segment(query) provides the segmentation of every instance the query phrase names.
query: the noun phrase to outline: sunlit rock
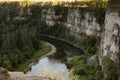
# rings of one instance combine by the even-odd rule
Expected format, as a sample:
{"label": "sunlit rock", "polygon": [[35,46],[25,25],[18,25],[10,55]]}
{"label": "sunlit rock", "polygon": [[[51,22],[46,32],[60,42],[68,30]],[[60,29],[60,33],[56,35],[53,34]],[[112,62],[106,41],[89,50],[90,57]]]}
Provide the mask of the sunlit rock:
{"label": "sunlit rock", "polygon": [[[120,42],[120,38],[119,35],[120,37],[119,31],[120,33],[120,17],[118,16],[118,12],[114,11],[107,11],[105,21],[105,32],[102,33],[105,35],[102,35],[102,40],[105,41],[101,43],[101,45],[103,48],[101,50],[101,55],[108,56],[106,55],[110,55],[107,57],[111,57],[109,58],[112,59],[114,61],[115,61],[120,57],[118,56],[120,52],[119,51],[120,47],[119,42]],[[106,48],[108,46],[110,47],[108,47],[106,51]]]}
{"label": "sunlit rock", "polygon": [[7,69],[0,67],[0,80],[8,80],[9,79],[9,75]]}
{"label": "sunlit rock", "polygon": [[46,15],[46,24],[50,26],[56,25],[55,24],[54,18],[55,16],[55,12],[54,8],[49,8]]}
{"label": "sunlit rock", "polygon": [[80,12],[78,8],[76,9],[70,9],[72,8],[68,9],[68,13],[67,22],[67,27],[74,31],[79,32],[80,30]]}
{"label": "sunlit rock", "polygon": [[42,9],[42,20],[45,21],[48,26],[54,26],[57,22],[58,24],[58,21],[56,21],[62,17],[62,15],[57,15],[56,17],[55,13],[55,9],[54,8],[50,8],[48,9]]}
{"label": "sunlit rock", "polygon": [[[71,31],[79,33],[85,33],[87,35],[93,35],[100,36],[101,27],[96,20],[96,19],[93,12],[89,11],[88,12],[84,11],[84,14],[82,14],[82,10],[77,8],[71,9],[70,7],[68,11],[67,23],[67,27],[70,28]],[[84,18],[82,18],[83,15]]]}

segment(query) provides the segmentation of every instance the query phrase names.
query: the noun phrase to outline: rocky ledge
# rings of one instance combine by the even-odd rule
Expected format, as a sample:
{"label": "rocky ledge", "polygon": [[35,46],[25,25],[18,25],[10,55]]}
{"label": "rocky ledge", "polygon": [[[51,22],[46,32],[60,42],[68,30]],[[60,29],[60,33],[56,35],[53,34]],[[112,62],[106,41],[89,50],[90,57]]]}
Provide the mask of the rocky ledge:
{"label": "rocky ledge", "polygon": [[51,80],[43,77],[35,76],[29,76],[25,74],[22,72],[8,72],[8,70],[4,68],[0,67],[0,80]]}

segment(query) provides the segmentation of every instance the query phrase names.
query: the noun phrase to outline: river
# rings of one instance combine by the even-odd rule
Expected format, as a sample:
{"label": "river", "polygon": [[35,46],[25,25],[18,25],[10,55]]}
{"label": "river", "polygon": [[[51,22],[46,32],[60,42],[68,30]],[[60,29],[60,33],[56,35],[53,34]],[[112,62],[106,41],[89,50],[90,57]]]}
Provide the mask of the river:
{"label": "river", "polygon": [[[44,77],[48,76],[51,77],[56,77],[62,80],[67,80],[69,73],[69,69],[70,69],[65,63],[67,62],[67,58],[72,57],[74,56],[83,54],[83,51],[80,49],[66,42],[52,38],[44,36],[41,36],[41,39],[48,42],[52,44],[52,48],[53,52],[49,53],[50,55],[45,56],[41,58],[36,62],[35,63],[35,64],[30,67],[32,68],[28,70],[26,74],[31,75],[29,76],[38,75]],[[56,51],[56,52],[53,51],[57,50]],[[54,54],[51,54],[52,53]]]}

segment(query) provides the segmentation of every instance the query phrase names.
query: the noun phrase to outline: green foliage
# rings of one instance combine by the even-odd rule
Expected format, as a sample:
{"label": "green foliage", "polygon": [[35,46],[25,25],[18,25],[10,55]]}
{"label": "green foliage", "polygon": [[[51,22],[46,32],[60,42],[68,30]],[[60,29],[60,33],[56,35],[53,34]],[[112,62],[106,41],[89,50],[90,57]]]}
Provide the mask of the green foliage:
{"label": "green foliage", "polygon": [[105,56],[103,58],[103,67],[104,71],[107,76],[106,75],[107,80],[118,80],[117,73],[117,68],[115,62],[112,61],[109,57]]}
{"label": "green foliage", "polygon": [[68,62],[74,63],[72,64],[77,65],[81,63],[85,63],[85,61],[87,57],[88,56],[82,55],[80,56],[76,56],[72,58],[70,58],[69,57]]}
{"label": "green foliage", "polygon": [[120,77],[120,67],[118,65],[117,72],[118,77]]}
{"label": "green foliage", "polygon": [[87,54],[91,54],[92,55],[96,53],[97,49],[97,47],[100,43],[100,37],[90,36],[89,36],[82,34],[81,36],[81,40],[74,38],[76,37],[70,36],[70,35],[65,37],[65,39],[66,39],[74,44],[83,50],[85,50],[83,51]]}
{"label": "green foliage", "polygon": [[118,0],[108,0],[108,5],[117,5],[115,4],[119,5],[120,3],[120,1]]}
{"label": "green foliage", "polygon": [[0,23],[9,23],[7,19],[9,18],[10,20],[14,20],[12,19],[17,16],[19,13],[20,8],[19,3],[15,2],[13,3],[0,3],[0,11],[1,9],[0,14]]}
{"label": "green foliage", "polygon": [[87,56],[83,55],[79,56],[77,56],[70,59],[69,62],[73,63],[74,65],[74,66],[70,72],[69,79],[70,80],[100,80],[101,78],[101,69],[99,65],[95,64],[87,64],[86,62]]}
{"label": "green foliage", "polygon": [[38,5],[35,4],[35,5],[30,6],[31,11],[32,13],[32,17],[31,15],[32,19],[36,19],[34,20],[39,19],[40,19],[42,14],[41,9],[42,11],[42,7]]}
{"label": "green foliage", "polygon": [[41,42],[38,39],[36,35],[36,29],[32,28],[28,28],[27,25],[22,26],[8,25],[4,24],[0,24],[0,44],[1,42],[0,47],[0,51],[1,51],[0,53],[1,57],[0,66],[5,67],[11,70],[12,70],[18,66],[24,61],[27,59],[29,59],[33,54],[31,53],[33,53],[38,50],[39,50],[41,46],[40,47]]}
{"label": "green foliage", "polygon": [[[22,71],[26,68],[27,68],[29,64],[30,64],[38,58],[42,56],[51,51],[51,46],[50,45],[46,45],[45,41],[44,43],[43,41],[41,44],[41,49],[40,49],[36,52],[34,54],[33,53],[31,57],[20,64],[18,65],[20,66],[15,66],[17,67],[12,70],[18,71]],[[18,56],[21,58],[24,58],[22,57]]]}
{"label": "green foliage", "polygon": [[94,13],[98,23],[101,25],[105,24],[104,23],[105,16],[106,10],[105,8],[100,8],[102,7],[98,8],[94,11],[96,12]]}
{"label": "green foliage", "polygon": [[[44,34],[52,36],[57,37],[65,36],[66,34],[66,27],[64,25],[60,24],[56,24],[56,25],[50,27],[46,25],[45,26],[41,26],[38,32],[41,34]],[[43,22],[43,24],[44,24],[44,23]]]}
{"label": "green foliage", "polygon": [[55,8],[55,12],[56,14],[54,15],[62,15],[62,18],[58,19],[60,20],[58,21],[65,22],[67,21],[68,9],[68,8],[61,5],[58,5],[53,8]]}

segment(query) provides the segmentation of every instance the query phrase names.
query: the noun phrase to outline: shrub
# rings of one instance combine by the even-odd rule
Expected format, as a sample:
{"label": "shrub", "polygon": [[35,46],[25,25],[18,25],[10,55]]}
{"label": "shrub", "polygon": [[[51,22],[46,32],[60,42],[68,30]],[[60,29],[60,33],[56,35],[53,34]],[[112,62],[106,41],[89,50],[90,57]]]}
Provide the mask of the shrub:
{"label": "shrub", "polygon": [[101,67],[99,65],[95,64],[86,64],[86,60],[87,56],[85,55],[80,56],[74,57],[69,60],[69,63],[71,61],[74,65],[74,66],[70,72],[69,76],[69,80],[99,80],[101,77]]}
{"label": "shrub", "polygon": [[115,62],[112,61],[109,57],[105,56],[103,58],[103,67],[104,71],[107,76],[106,78],[109,80],[118,80],[117,77],[117,68]]}

